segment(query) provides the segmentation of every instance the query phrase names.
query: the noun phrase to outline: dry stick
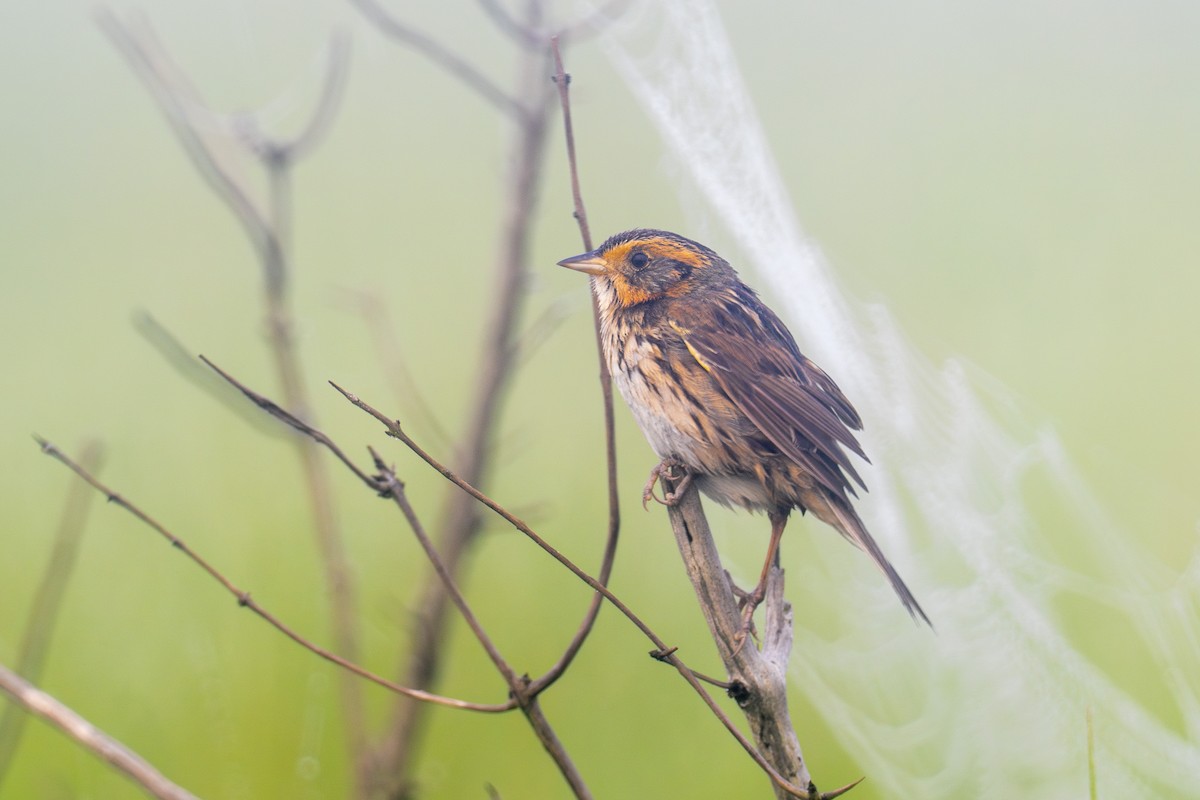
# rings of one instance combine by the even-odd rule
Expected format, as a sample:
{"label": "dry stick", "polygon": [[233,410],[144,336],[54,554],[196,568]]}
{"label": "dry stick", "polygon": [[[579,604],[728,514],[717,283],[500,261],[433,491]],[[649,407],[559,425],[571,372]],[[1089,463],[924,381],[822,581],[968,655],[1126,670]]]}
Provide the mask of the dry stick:
{"label": "dry stick", "polygon": [[[829,793],[820,794],[812,781],[788,713],[786,671],[793,640],[792,607],[784,598],[784,572],[774,565],[768,575],[762,651],[748,644],[730,578],[723,567],[697,493],[693,484],[676,504],[668,507],[670,522],[688,574],[696,592],[700,607],[731,680],[730,694],[745,713],[759,750],[791,784],[807,787],[810,798],[834,798],[854,787],[859,781]],[[774,786],[777,797],[784,798],[790,796],[790,789]],[[665,478],[665,491],[673,491],[676,483]]]}
{"label": "dry stick", "polygon": [[380,488],[388,493],[403,514],[460,612],[510,687],[511,694],[528,720],[535,734],[560,770],[575,796],[581,800],[589,800],[592,796],[581,775],[553,730],[541,709],[537,697],[538,692],[527,679],[518,676],[499,654],[467,604],[448,569],[434,547],[407,498],[403,485],[380,457],[372,451],[375,465],[379,472]]}
{"label": "dry stick", "polygon": [[[599,310],[594,295],[591,300],[598,365],[598,377],[602,402],[605,440],[608,522],[605,547],[598,582],[607,588],[615,560],[620,528],[620,517],[613,400],[611,379],[602,350]],[[585,251],[593,246],[580,190],[567,90],[569,79],[563,72],[558,35],[551,38],[550,46],[555,68],[553,80],[557,86],[566,139],[575,211]],[[603,593],[597,592],[574,638],[558,662],[534,683],[540,688],[548,686],[562,674],[577,654],[592,629],[602,603]]]}
{"label": "dry stick", "polygon": [[[513,700],[502,704],[481,704],[442,696],[396,684],[310,641],[288,626],[253,599],[249,592],[241,589],[181,539],[135,504],[105,485],[78,463],[71,459],[56,446],[43,438],[35,436],[42,452],[63,464],[99,492],[110,502],[120,507],[158,533],[234,596],[239,606],[247,608],[290,639],[316,655],[390,691],[423,701],[454,708],[489,713],[501,713],[517,708]],[[369,483],[371,478],[360,472]]]}
{"label": "dry stick", "polygon": [[[268,340],[287,406],[301,417],[309,417],[305,383],[292,335],[293,322],[288,297],[289,264],[287,250],[290,225],[290,168],[299,154],[310,150],[329,124],[345,83],[345,48],[335,38],[322,95],[308,124],[294,140],[273,142],[259,135],[249,144],[267,170],[270,187],[270,204],[266,215],[260,212],[239,180],[223,167],[193,118],[198,108],[211,115],[184,80],[148,27],[137,36],[108,11],[101,11],[98,21],[155,99],[194,164],[248,234],[258,254],[265,284],[264,300]],[[330,597],[332,627],[337,650],[350,660],[357,660],[359,647],[354,590],[340,530],[337,523],[328,475],[311,440],[300,438],[296,442],[314,522],[314,533]],[[366,727],[360,685],[345,675],[339,683],[347,749],[354,761],[366,750]],[[257,134],[257,123],[248,122],[250,132]],[[364,775],[357,773],[361,793]]]}
{"label": "dry stick", "polygon": [[577,566],[568,558],[533,531],[528,525],[470,484],[421,448],[403,429],[398,421],[390,418],[353,394],[331,382],[332,386],[356,406],[372,416],[384,425],[387,435],[400,441],[426,463],[469,495],[499,515],[538,546],[611,603],[645,635],[656,647],[650,654],[653,658],[671,664],[700,696],[713,713],[764,772],[779,786],[787,790],[791,796],[806,798],[834,798],[844,790],[816,796],[809,791],[789,784],[741,732],[704,688],[696,675],[676,654],[677,648],[667,646],[661,638],[609,589]]}
{"label": "dry stick", "polygon": [[151,795],[162,800],[196,800],[195,796],[169,780],[150,764],[127,747],[90,723],[52,696],[38,689],[0,663],[0,690],[9,695],[22,707],[57,727],[84,747],[125,773]]}
{"label": "dry stick", "polygon": [[[474,483],[485,483],[493,458],[495,427],[513,374],[517,353],[517,328],[526,293],[528,252],[539,178],[544,158],[549,106],[541,54],[523,53],[518,97],[507,94],[472,66],[440,44],[385,13],[373,0],[355,0],[355,4],[385,33],[405,45],[413,47],[512,117],[517,126],[515,139],[495,268],[497,285],[491,295],[491,315],[485,327],[466,430],[457,448],[456,467]],[[432,576],[419,595],[417,619],[410,659],[401,682],[416,686],[430,686],[436,681],[444,656],[444,629],[449,616],[447,597],[441,581]],[[374,756],[374,770],[387,796],[402,796],[409,785],[417,737],[425,718],[425,708],[414,703],[399,703],[388,733]],[[452,575],[458,574],[481,529],[478,510],[469,500],[453,492],[447,497],[440,519],[438,549]],[[531,19],[540,15],[541,0],[530,3]]]}
{"label": "dry stick", "polygon": [[[671,523],[702,608],[732,680],[728,684],[705,677],[710,682],[727,687],[747,715],[759,747],[755,757],[761,767],[764,753],[774,770],[769,770],[778,797],[795,795],[795,786],[805,786],[809,797],[835,797],[850,789],[854,784],[824,795],[818,793],[805,767],[798,741],[788,715],[786,693],[786,666],[792,643],[791,608],[782,601],[782,571],[773,570],[768,590],[766,647],[763,652],[739,646],[744,642],[738,610],[696,494],[693,490],[679,506],[670,508]],[[551,42],[556,71],[555,77],[562,109],[573,200],[585,250],[593,248],[579,181],[569,94],[570,75],[565,74],[557,36]],[[593,292],[592,300],[602,380],[606,387],[606,416],[611,434],[612,401],[609,376],[602,350],[599,311]]]}
{"label": "dry stick", "polygon": [[[92,502],[93,495],[84,484],[71,480],[51,554],[27,616],[23,638],[17,650],[15,670],[30,682],[37,683],[40,679],[63,598],[69,581]],[[21,738],[27,716],[14,705],[9,705],[0,716],[0,788],[2,786],[14,753]],[[81,460],[87,469],[94,471],[101,461],[102,447],[94,441],[85,445]]]}
{"label": "dry stick", "polygon": [[381,496],[391,498],[402,513],[434,569],[446,592],[508,685],[512,701],[505,711],[519,706],[528,719],[535,733],[562,773],[575,795],[582,799],[591,797],[590,791],[541,710],[536,697],[549,682],[534,682],[518,675],[502,656],[470,607],[458,586],[450,569],[431,541],[408,499],[402,483],[391,468],[371,449],[371,453],[377,473],[370,476],[356,466],[328,436],[234,378],[204,356],[200,356],[201,360],[261,409],[308,437],[316,444],[327,448],[363,483]]}
{"label": "dry stick", "polygon": [[313,440],[315,444],[326,447],[368,487],[380,495],[392,499],[402,513],[433,567],[446,592],[508,685],[513,704],[507,708],[519,707],[526,716],[539,740],[552,758],[577,797],[583,800],[592,796],[580,774],[539,707],[537,696],[549,683],[536,683],[518,675],[501,655],[473,612],[455,581],[454,576],[433,544],[408,500],[404,485],[374,450],[370,450],[377,473],[370,476],[357,467],[328,436],[243,384],[201,355],[200,359],[260,408]]}
{"label": "dry stick", "polygon": [[374,0],[350,0],[381,32],[414,49],[474,90],[499,110],[519,121],[531,113],[521,102],[509,95],[489,79],[485,74],[433,39],[401,22],[386,11]]}

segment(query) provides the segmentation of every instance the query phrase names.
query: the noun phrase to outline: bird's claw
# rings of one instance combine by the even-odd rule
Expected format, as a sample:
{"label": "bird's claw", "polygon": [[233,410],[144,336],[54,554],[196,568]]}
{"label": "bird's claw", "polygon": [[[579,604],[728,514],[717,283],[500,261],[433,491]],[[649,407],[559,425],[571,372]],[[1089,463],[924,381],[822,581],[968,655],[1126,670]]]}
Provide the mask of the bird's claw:
{"label": "bird's claw", "polygon": [[738,606],[741,613],[741,631],[735,646],[734,654],[738,654],[751,637],[757,642],[757,634],[753,620],[753,616],[757,608],[765,598],[765,586],[760,585],[749,593],[734,584],[731,579],[730,584],[734,594],[738,601]]}
{"label": "bird's claw", "polygon": [[[642,494],[643,507],[648,510],[648,504],[652,500],[665,506],[676,506],[691,483],[692,477],[691,472],[679,461],[672,459],[665,459],[652,469]],[[655,485],[663,478],[678,482],[673,491],[665,492],[661,498],[654,492]]]}

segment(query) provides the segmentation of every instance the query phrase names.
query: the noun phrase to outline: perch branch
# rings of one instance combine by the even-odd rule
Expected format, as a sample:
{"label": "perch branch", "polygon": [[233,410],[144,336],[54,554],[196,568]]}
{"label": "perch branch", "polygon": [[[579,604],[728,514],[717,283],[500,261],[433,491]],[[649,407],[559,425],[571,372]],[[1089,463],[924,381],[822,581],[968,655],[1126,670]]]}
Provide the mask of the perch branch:
{"label": "perch branch", "polygon": [[[676,504],[667,507],[671,526],[702,611],[730,678],[729,693],[745,714],[758,749],[784,781],[776,780],[773,788],[778,798],[796,796],[795,786],[806,787],[806,792],[799,795],[810,800],[827,800],[840,796],[858,782],[827,793],[820,793],[811,779],[788,711],[786,669],[793,641],[792,610],[784,598],[784,573],[778,566],[772,566],[768,576],[762,651],[747,641],[732,584],[722,565],[696,490],[693,483],[687,487]],[[664,491],[675,491],[679,483],[664,477]]]}

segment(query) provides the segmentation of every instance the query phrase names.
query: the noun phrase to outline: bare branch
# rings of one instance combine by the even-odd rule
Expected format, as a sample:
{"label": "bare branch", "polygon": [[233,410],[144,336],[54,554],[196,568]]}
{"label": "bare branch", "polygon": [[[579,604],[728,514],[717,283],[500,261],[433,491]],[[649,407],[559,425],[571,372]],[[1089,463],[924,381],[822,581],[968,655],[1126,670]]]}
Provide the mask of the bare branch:
{"label": "bare branch", "polygon": [[[608,513],[606,539],[598,582],[607,587],[613,569],[620,530],[620,514],[617,471],[614,414],[611,379],[602,349],[599,308],[593,295],[591,301],[604,424]],[[590,232],[587,224],[580,186],[571,119],[568,88],[569,78],[564,71],[558,40],[556,36],[550,42],[555,71],[553,79],[557,87],[563,119],[575,210],[585,251],[592,249]],[[539,681],[548,686],[561,675],[570,664],[591,631],[600,608],[602,593],[596,594],[575,636],[560,659]]]}
{"label": "bare branch", "polygon": [[516,673],[501,655],[480,623],[433,545],[407,497],[404,485],[396,476],[393,470],[372,450],[372,454],[378,473],[376,479],[384,496],[390,497],[402,513],[453,602],[497,669],[509,684],[512,692],[516,695],[520,689]]}
{"label": "bare branch", "polygon": [[280,438],[292,434],[245,404],[231,385],[216,375],[196,358],[193,351],[180,341],[175,334],[147,311],[137,310],[131,316],[134,329],[162,358],[173,370],[197,389],[217,402],[263,436]]}
{"label": "bare branch", "polygon": [[[630,608],[599,581],[585,572],[516,517],[425,451],[405,433],[399,422],[389,418],[353,394],[331,382],[332,386],[356,406],[383,424],[388,435],[399,440],[426,463],[469,495],[499,515],[543,550],[611,603],[645,635],[656,647],[649,655],[673,666],[697,693],[730,733],[777,785],[784,788],[793,796],[816,800],[819,796],[789,784],[741,732],[703,687],[693,671],[676,654],[677,648],[669,647]],[[693,497],[698,510],[698,497]],[[684,503],[690,495],[684,494]]]}
{"label": "bare branch", "polygon": [[[545,158],[550,96],[545,81],[545,54],[526,51],[519,61],[514,93],[520,111],[511,147],[493,268],[494,287],[489,298],[489,316],[482,329],[479,357],[471,372],[475,376],[465,428],[455,448],[455,468],[474,484],[484,484],[492,467],[498,423],[505,398],[515,376],[518,328],[526,299],[529,269],[529,250],[541,173]],[[415,686],[430,686],[437,679],[445,652],[443,634],[450,604],[441,582],[432,577],[420,591],[416,606],[419,622],[412,652],[400,681]],[[392,794],[405,793],[415,741],[426,710],[417,704],[399,703],[389,733],[381,745],[378,763]],[[457,574],[482,531],[478,507],[458,492],[448,493],[439,518],[438,550],[452,574]],[[542,0],[531,0],[529,11],[536,19]]]}
{"label": "bare branch", "polygon": [[343,32],[339,31],[330,36],[329,51],[322,93],[307,124],[293,139],[274,143],[275,151],[283,153],[287,161],[294,161],[305,155],[314,148],[326,134],[330,127],[344,95],[348,72],[350,45],[349,37]]}
{"label": "bare branch", "polygon": [[506,115],[518,121],[524,120],[531,113],[520,102],[505,92],[476,68],[435,40],[403,23],[383,9],[375,0],[350,0],[381,32],[417,51],[458,79]]}
{"label": "bare branch", "polygon": [[201,106],[194,91],[167,56],[148,24],[140,19],[135,32],[133,25],[125,25],[109,9],[101,8],[96,13],[97,23],[125,59],[151,95],[195,166],[211,187],[231,209],[259,253],[264,258],[272,251],[278,249],[279,244],[264,215],[252,200],[249,192],[222,162],[215,149],[201,132],[203,128],[194,118]]}
{"label": "bare branch", "polygon": [[[143,21],[138,32],[119,22],[111,12],[101,11],[97,20],[150,91],[195,165],[246,230],[257,252],[265,287],[264,302],[268,341],[287,407],[299,418],[310,417],[302,367],[292,338],[293,320],[288,301],[289,264],[288,259],[291,219],[290,170],[297,156],[311,148],[325,129],[341,94],[345,71],[345,47],[334,39],[324,89],[308,126],[291,143],[263,144],[262,136],[250,147],[266,170],[269,183],[269,203],[265,211],[255,205],[247,188],[220,162],[217,151],[202,132],[217,116],[203,104]],[[314,525],[314,537],[329,594],[332,627],[337,647],[351,662],[358,658],[359,645],[353,581],[337,521],[328,477],[310,440],[298,439],[298,456],[304,476]],[[340,687],[346,747],[355,760],[366,750],[366,724],[359,684],[342,675]],[[242,132],[259,130],[253,115],[242,116]]]}
{"label": "bare branch", "polygon": [[[570,75],[565,72],[559,45],[559,36],[551,38],[551,46],[555,69],[554,80],[557,86],[562,111],[567,153],[570,171],[572,194],[574,205],[574,215],[579,227],[585,251],[593,250],[593,245],[580,186],[569,96]],[[604,367],[603,357],[600,364]]]}
{"label": "bare branch", "polygon": [[[777,798],[798,796],[814,800],[834,798],[854,785],[826,794],[819,793],[810,776],[788,713],[786,669],[792,643],[792,609],[783,597],[783,570],[773,566],[768,577],[763,651],[748,643],[730,578],[723,567],[693,483],[687,487],[676,505],[668,505],[669,520],[687,571],[696,592],[699,604],[730,677],[730,694],[745,713],[758,747],[751,754],[772,780]],[[680,484],[666,477],[664,491],[673,492]]]}
{"label": "bare branch", "polygon": [[195,796],[170,781],[143,758],[92,724],[50,695],[38,689],[0,663],[0,690],[8,694],[22,707],[58,728],[85,748],[127,775],[151,795],[162,800],[196,800]]}
{"label": "bare branch", "polygon": [[266,413],[304,435],[309,437],[326,448],[361,480],[369,484],[373,483],[374,479],[361,470],[339,447],[322,432],[264,396],[250,389],[218,366],[204,355],[199,355],[199,360],[209,367]]}
{"label": "bare branch", "polygon": [[403,514],[454,603],[498,670],[510,687],[510,693],[525,715],[538,739],[556,764],[577,798],[589,800],[592,796],[576,767],[547,720],[527,679],[518,676],[500,654],[470,608],[450,572],[434,547],[407,498],[403,485],[382,459],[372,451],[380,482]]}
{"label": "bare branch", "polygon": [[452,573],[426,533],[423,525],[408,500],[404,485],[381,457],[371,449],[377,475],[369,476],[350,462],[339,448],[327,435],[282,409],[277,404],[248,388],[202,356],[203,361],[261,408],[332,452],[367,486],[382,496],[392,499],[402,513],[435,571],[445,590],[509,687],[511,702],[522,710],[536,735],[552,758],[578,798],[584,799],[592,797],[581,775],[554,732],[537,702],[537,694],[546,687],[533,687],[528,679],[519,676],[501,655],[473,612],[455,581]]}
{"label": "bare branch", "polygon": [[194,550],[183,540],[137,506],[102,483],[80,464],[72,460],[56,446],[43,438],[35,436],[42,452],[65,465],[96,490],[105,495],[108,501],[124,509],[140,521],[158,533],[234,596],[239,606],[247,608],[280,632],[306,649],[354,674],[396,693],[415,699],[449,707],[491,713],[509,711],[517,706],[511,701],[501,704],[479,704],[441,696],[395,684],[336,654],[319,646],[302,636],[268,611]]}

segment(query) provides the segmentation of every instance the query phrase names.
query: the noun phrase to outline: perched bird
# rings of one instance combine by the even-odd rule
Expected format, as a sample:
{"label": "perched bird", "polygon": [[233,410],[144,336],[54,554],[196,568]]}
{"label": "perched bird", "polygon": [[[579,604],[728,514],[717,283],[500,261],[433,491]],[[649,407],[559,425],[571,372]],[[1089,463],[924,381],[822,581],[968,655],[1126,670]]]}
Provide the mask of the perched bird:
{"label": "perched bird", "polygon": [[772,537],[760,581],[742,605],[745,625],[765,595],[765,583],[791,509],[811,512],[868,554],[885,575],[911,615],[930,621],[852,507],[856,484],[866,490],[846,451],[867,458],[852,431],[862,430],[861,418],[831,378],[803,354],[783,323],[712,249],[674,233],[639,228],[614,235],[593,251],[562,260],[558,264],[590,275],[600,314],[603,350],[613,379],[654,451],[663,461],[652,473],[643,498],[648,499],[659,476],[678,463],[703,493],[722,504],[768,513]]}

